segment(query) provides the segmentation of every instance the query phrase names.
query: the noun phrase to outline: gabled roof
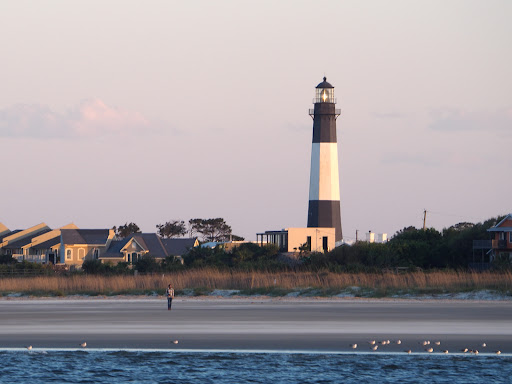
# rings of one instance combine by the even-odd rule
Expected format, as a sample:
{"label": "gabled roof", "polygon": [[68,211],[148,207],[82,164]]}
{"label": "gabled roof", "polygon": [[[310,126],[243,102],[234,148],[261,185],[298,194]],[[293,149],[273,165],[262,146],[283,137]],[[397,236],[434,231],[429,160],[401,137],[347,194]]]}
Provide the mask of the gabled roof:
{"label": "gabled roof", "polygon": [[2,235],[0,235],[0,242],[3,242],[5,238],[20,232],[23,230],[18,229],[16,230],[14,230],[10,232],[6,233]]}
{"label": "gabled roof", "polygon": [[121,240],[112,240],[108,249],[105,253],[101,254],[100,255],[99,259],[106,258],[120,258],[124,256],[121,252],[122,248],[131,240],[131,237],[128,237]]}
{"label": "gabled roof", "polygon": [[61,235],[63,244],[71,245],[76,244],[102,245],[106,244],[109,236],[110,230],[108,229],[61,229]]}
{"label": "gabled roof", "polygon": [[137,233],[128,236],[121,240],[112,241],[107,251],[100,256],[100,258],[118,258],[123,257],[122,250],[132,240],[136,242],[150,255],[156,258],[164,258],[169,255],[166,250],[159,236],[155,233]]}
{"label": "gabled roof", "polygon": [[45,223],[41,223],[39,224],[24,230],[18,231],[14,231],[10,234],[8,236],[4,236],[3,241],[14,242],[22,239],[23,238],[32,238],[42,233],[41,231],[50,229]]}
{"label": "gabled roof", "polygon": [[164,258],[168,256],[168,254],[159,236],[155,233],[137,233],[132,236],[139,244],[147,250],[150,255],[159,258]]}
{"label": "gabled roof", "polygon": [[59,244],[60,244],[60,236],[56,236],[48,240],[37,244],[32,246],[32,248],[37,249],[49,249]]}
{"label": "gabled roof", "polygon": [[6,234],[10,232],[10,231],[4,224],[0,222],[0,241],[1,243],[1,238]]}
{"label": "gabled roof", "polygon": [[8,244],[3,247],[6,249],[20,249],[24,246],[31,243],[33,237],[36,237],[48,232],[52,231],[51,230],[50,228],[45,228],[27,237],[23,237],[22,239],[10,242]]}
{"label": "gabled roof", "polygon": [[170,238],[168,239],[161,239],[162,242],[168,254],[174,256],[180,256],[186,253],[187,251],[195,246],[197,242],[197,238]]}
{"label": "gabled roof", "polygon": [[501,226],[507,221],[512,220],[512,214],[508,214],[498,223],[494,226],[488,229],[487,231],[490,232],[512,232],[512,227]]}

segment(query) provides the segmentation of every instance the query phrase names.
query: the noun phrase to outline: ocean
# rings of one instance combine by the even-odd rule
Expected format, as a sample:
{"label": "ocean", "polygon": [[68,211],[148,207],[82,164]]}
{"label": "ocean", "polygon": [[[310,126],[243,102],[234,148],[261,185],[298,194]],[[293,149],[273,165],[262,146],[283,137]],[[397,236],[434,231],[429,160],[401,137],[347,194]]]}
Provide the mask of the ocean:
{"label": "ocean", "polygon": [[425,354],[383,353],[317,353],[294,351],[287,352],[253,351],[117,350],[92,350],[36,349],[30,350],[9,349],[0,351],[0,383],[185,383],[273,383],[440,383],[512,383],[512,355]]}

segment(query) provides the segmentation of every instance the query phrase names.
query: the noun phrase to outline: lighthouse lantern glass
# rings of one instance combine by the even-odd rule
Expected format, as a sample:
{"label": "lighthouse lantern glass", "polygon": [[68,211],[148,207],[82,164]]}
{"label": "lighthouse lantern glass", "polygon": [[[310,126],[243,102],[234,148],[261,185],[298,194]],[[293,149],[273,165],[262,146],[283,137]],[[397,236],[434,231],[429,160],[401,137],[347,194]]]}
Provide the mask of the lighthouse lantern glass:
{"label": "lighthouse lantern glass", "polygon": [[316,91],[316,102],[329,103],[334,103],[334,88],[317,88]]}

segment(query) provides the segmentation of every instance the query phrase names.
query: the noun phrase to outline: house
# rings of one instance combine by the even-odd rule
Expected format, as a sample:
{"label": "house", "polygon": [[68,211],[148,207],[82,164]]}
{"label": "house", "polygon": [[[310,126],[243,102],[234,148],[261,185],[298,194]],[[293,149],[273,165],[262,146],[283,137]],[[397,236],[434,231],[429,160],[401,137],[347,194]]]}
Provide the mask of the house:
{"label": "house", "polygon": [[199,244],[197,238],[185,239],[187,238],[169,239],[162,239],[155,233],[137,233],[120,240],[112,241],[109,248],[98,258],[103,262],[108,262],[116,264],[120,262],[126,262],[130,264],[134,264],[145,255],[149,255],[160,261],[169,256],[174,256],[179,259],[189,249]]}
{"label": "house", "polygon": [[60,262],[60,258],[61,230],[64,229],[79,229],[74,223],[71,223],[58,229],[52,230],[36,237],[32,238],[30,243],[23,246],[24,260],[31,262],[47,264],[46,263],[56,264]]}
{"label": "house", "polygon": [[199,246],[199,242],[197,238],[170,238],[166,239],[161,239],[162,242],[169,256],[180,257],[186,253],[191,249]]}
{"label": "house", "polygon": [[502,257],[506,257],[510,261],[512,261],[512,214],[508,214],[506,217],[494,226],[488,229],[487,231],[494,235],[491,245],[491,262],[498,256]]}
{"label": "house", "polygon": [[313,252],[327,252],[335,248],[335,228],[319,228],[309,227],[307,228],[287,228],[280,231],[267,231],[263,233],[257,233],[257,241],[260,245],[269,244],[276,244],[282,252],[299,252],[302,247]]}
{"label": "house", "polygon": [[2,240],[0,244],[0,252],[4,255],[9,255],[19,261],[24,260],[24,253],[26,249],[26,245],[31,243],[32,239],[51,231],[51,229],[44,223],[42,223],[24,230],[18,230],[7,233],[4,228]]}
{"label": "house", "polygon": [[11,231],[2,223],[0,223],[0,244],[2,241],[3,237],[8,236],[8,235]]}
{"label": "house", "polygon": [[72,268],[80,268],[85,260],[99,259],[109,248],[115,236],[115,231],[112,229],[61,229],[60,246],[59,252],[60,254],[60,262]]}

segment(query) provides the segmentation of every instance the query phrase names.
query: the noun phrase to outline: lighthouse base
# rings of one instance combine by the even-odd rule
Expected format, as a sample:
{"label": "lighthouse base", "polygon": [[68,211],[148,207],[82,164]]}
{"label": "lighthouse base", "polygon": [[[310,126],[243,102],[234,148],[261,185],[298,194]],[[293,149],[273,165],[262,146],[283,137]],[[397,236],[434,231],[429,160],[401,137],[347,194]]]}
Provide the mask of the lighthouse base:
{"label": "lighthouse base", "polygon": [[335,241],[339,243],[342,239],[341,219],[340,200],[310,200],[309,202],[307,227],[316,227],[335,228]]}

